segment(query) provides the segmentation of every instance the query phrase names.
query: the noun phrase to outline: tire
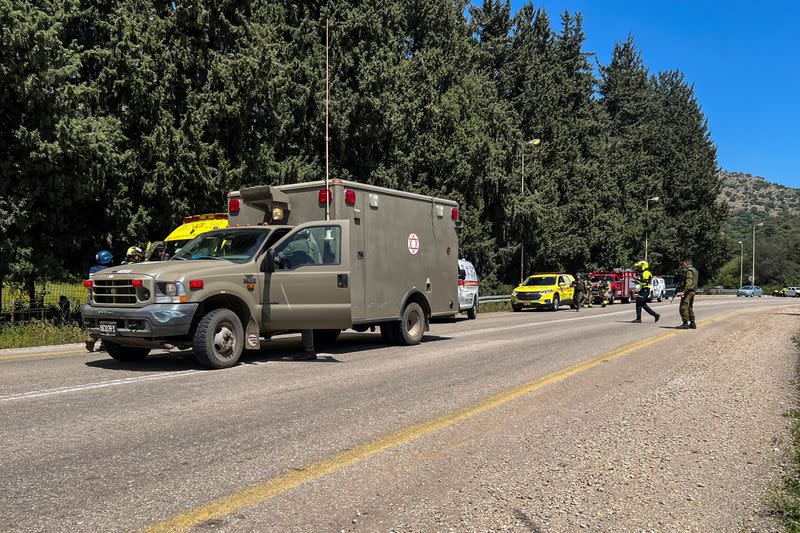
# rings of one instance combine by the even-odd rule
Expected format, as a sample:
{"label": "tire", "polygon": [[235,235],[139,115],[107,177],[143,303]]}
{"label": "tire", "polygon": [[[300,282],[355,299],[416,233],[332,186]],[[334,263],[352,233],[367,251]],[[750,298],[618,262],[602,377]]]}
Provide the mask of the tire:
{"label": "tire", "polygon": [[478,310],[478,301],[476,296],[473,301],[473,305],[472,308],[468,309],[467,312],[467,318],[471,320],[473,320],[476,318]]}
{"label": "tire", "polygon": [[620,299],[621,303],[622,303],[626,304],[630,302],[630,298],[622,298]]}
{"label": "tire", "polygon": [[244,345],[244,331],[240,319],[233,311],[223,308],[211,310],[200,319],[193,340],[193,351],[195,359],[201,366],[208,368],[219,369],[233,366],[239,361]]}
{"label": "tire", "polygon": [[557,311],[559,310],[560,302],[560,298],[558,294],[555,294],[551,308],[552,311]]}
{"label": "tire", "polygon": [[143,361],[148,355],[151,349],[147,348],[125,346],[109,341],[104,341],[106,352],[114,359],[118,361],[124,362]]}
{"label": "tire", "polygon": [[341,332],[341,330],[337,329],[315,329],[314,332],[314,342],[315,346],[321,346],[334,344]]}
{"label": "tire", "polygon": [[424,334],[426,317],[420,305],[411,301],[404,309],[398,327],[399,331],[397,337],[398,344],[408,346],[417,344],[421,341]]}
{"label": "tire", "polygon": [[516,312],[520,312],[522,309],[522,307],[520,305],[516,304],[512,304],[512,311]]}

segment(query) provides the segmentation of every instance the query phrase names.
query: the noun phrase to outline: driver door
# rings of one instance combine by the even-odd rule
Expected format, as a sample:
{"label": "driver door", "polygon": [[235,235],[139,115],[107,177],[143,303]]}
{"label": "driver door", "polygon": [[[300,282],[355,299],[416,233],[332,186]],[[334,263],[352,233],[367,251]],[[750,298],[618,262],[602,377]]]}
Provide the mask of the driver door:
{"label": "driver door", "polygon": [[268,272],[262,311],[263,324],[267,330],[302,329],[345,329],[352,326],[350,276],[349,223],[348,219],[323,222],[314,222],[300,225],[272,247],[272,253],[268,255],[274,258],[273,272]]}

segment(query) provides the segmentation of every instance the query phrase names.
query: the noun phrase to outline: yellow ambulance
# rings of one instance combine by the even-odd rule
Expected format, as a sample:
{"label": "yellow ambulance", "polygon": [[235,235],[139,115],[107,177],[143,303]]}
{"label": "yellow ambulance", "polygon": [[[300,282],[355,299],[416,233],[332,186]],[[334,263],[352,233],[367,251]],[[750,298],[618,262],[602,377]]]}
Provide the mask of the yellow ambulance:
{"label": "yellow ambulance", "polygon": [[167,257],[171,257],[183,247],[186,243],[202,233],[216,229],[223,229],[228,227],[228,213],[214,213],[210,214],[188,216],[183,219],[183,224],[178,227],[169,234],[165,240]]}

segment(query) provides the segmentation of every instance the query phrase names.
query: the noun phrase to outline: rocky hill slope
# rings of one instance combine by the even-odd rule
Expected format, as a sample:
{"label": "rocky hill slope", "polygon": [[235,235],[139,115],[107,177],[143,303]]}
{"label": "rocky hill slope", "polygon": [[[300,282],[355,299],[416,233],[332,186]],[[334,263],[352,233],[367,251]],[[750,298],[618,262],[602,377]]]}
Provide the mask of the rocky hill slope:
{"label": "rocky hill slope", "polygon": [[761,222],[767,219],[781,219],[795,216],[800,214],[800,189],[788,187],[768,181],[761,177],[749,174],[721,171],[723,182],[720,198],[729,204],[730,211],[724,229],[732,234],[744,233],[750,229],[754,223]]}

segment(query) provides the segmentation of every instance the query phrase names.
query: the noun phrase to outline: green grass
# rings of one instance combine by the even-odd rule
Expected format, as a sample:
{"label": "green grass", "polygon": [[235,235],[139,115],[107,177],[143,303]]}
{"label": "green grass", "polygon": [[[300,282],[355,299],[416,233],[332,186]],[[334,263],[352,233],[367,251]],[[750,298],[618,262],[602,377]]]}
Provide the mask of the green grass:
{"label": "green grass", "polygon": [[494,303],[487,303],[479,305],[479,314],[486,313],[500,312],[507,311],[511,311],[511,307],[510,302],[498,302]]}
{"label": "green grass", "polygon": [[[84,304],[88,296],[87,289],[80,283],[47,282],[49,283],[36,284],[36,292],[39,296],[44,290],[44,306],[58,306],[60,296],[64,295],[73,301],[73,308],[77,305]],[[21,302],[21,307],[28,309],[30,302],[26,292],[18,287],[4,285],[2,292],[2,304],[0,307],[4,310],[9,310],[13,307],[14,301]]]}
{"label": "green grass", "polygon": [[[783,520],[787,531],[791,533],[800,533],[800,407],[789,411],[788,415],[792,420],[792,448],[794,463],[792,470],[784,476],[784,486],[772,492],[769,497],[772,508]],[[800,332],[793,337],[794,342],[800,349]],[[797,385],[800,386],[800,380]]]}
{"label": "green grass", "polygon": [[87,335],[86,331],[77,325],[72,324],[61,326],[57,326],[47,321],[32,321],[27,323],[17,324],[9,324],[0,328],[0,349],[52,345],[83,342]]}

